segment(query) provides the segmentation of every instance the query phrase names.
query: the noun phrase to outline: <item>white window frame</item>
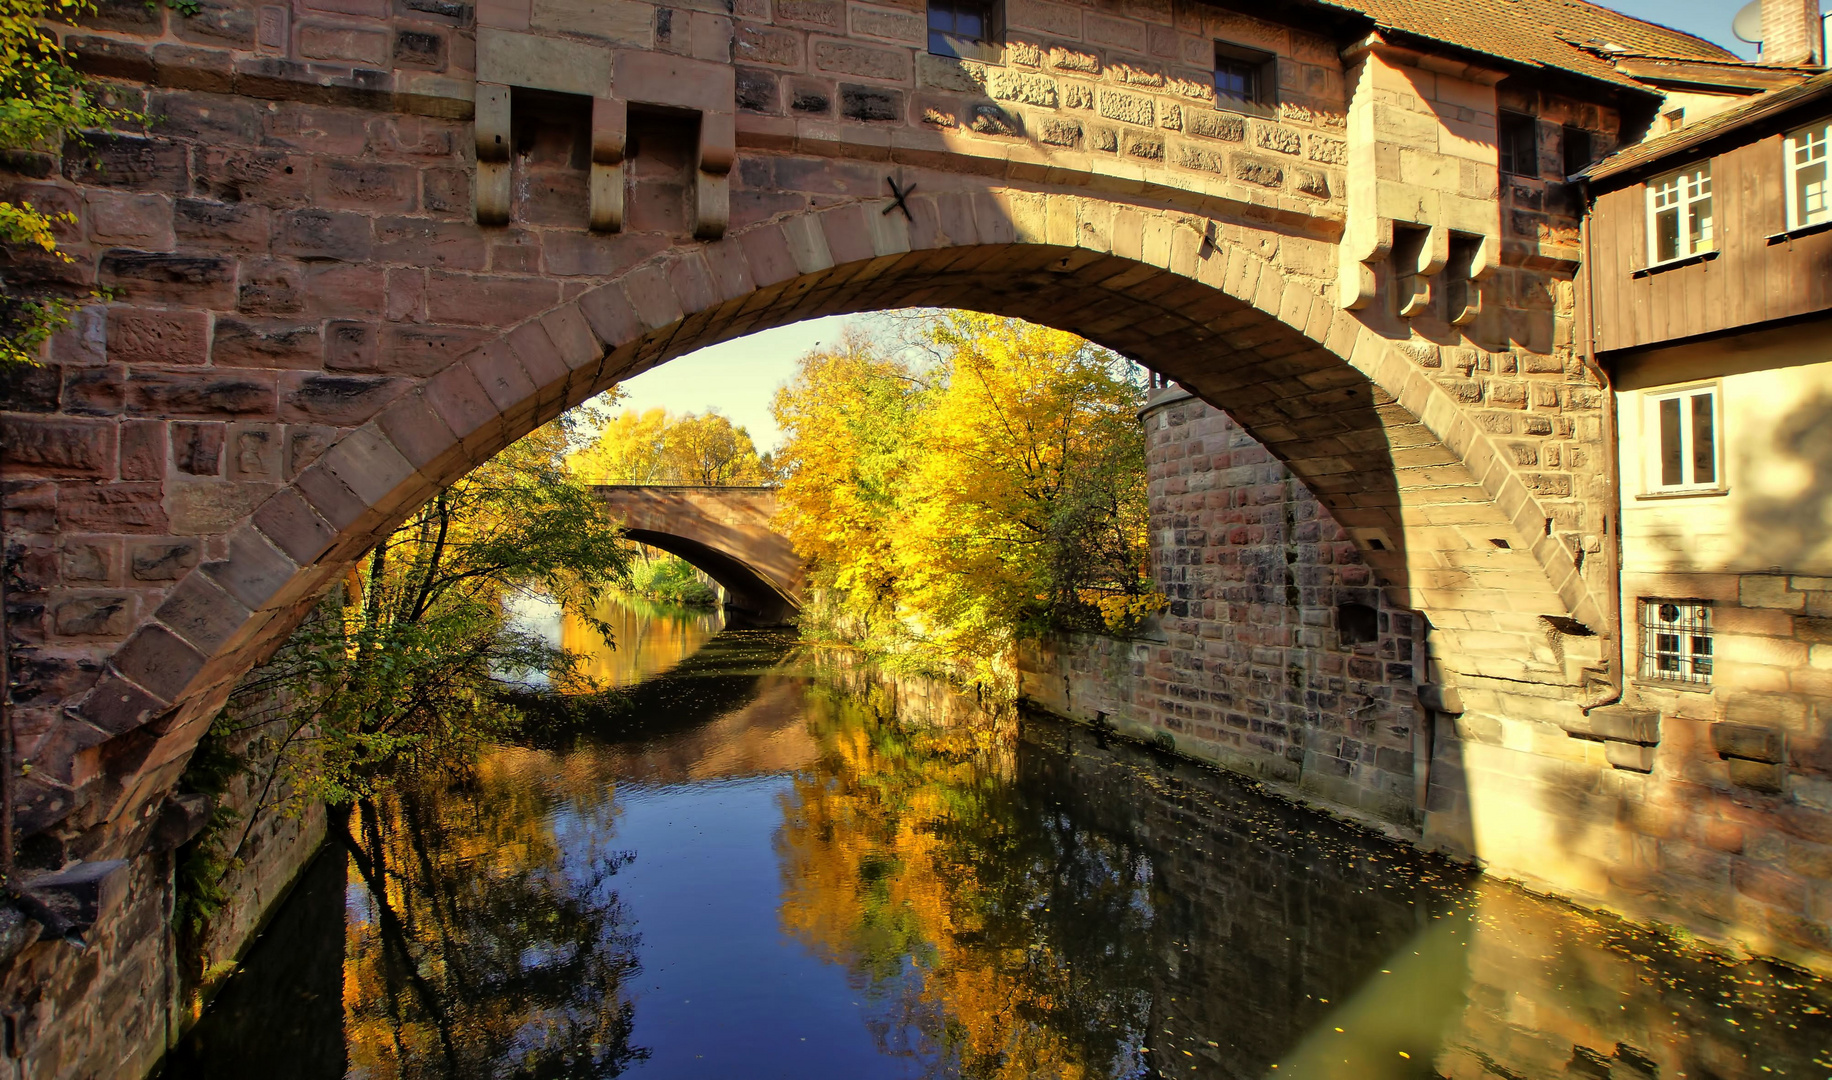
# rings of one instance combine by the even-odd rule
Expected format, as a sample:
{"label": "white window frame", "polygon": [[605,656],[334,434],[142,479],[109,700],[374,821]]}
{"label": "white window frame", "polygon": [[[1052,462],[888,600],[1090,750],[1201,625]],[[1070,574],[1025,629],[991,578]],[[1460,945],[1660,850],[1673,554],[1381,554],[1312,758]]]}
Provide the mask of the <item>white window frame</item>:
{"label": "white window frame", "polygon": [[[1716,494],[1726,491],[1722,386],[1713,382],[1643,393],[1643,454],[1645,478],[1644,491],[1651,495]],[[1669,401],[1680,401],[1679,450],[1682,478],[1681,483],[1671,484],[1664,481],[1661,405]],[[1712,440],[1712,478],[1707,481],[1698,481],[1694,456],[1693,398],[1709,397]]]}
{"label": "white window frame", "polygon": [[[1789,133],[1784,140],[1784,156],[1787,198],[1787,228],[1793,230],[1832,221],[1832,117]],[[1802,170],[1818,167],[1821,173],[1817,194],[1817,207],[1803,207],[1797,176]]]}
{"label": "white window frame", "polygon": [[[1646,183],[1646,212],[1648,264],[1654,266],[1699,256],[1716,249],[1715,206],[1712,201],[1712,170],[1710,160],[1696,165],[1651,179]],[[1678,248],[1673,256],[1663,259],[1659,252],[1658,216],[1669,211],[1677,211],[1680,230]],[[1702,226],[1698,227],[1696,208],[1701,203],[1706,206]]]}

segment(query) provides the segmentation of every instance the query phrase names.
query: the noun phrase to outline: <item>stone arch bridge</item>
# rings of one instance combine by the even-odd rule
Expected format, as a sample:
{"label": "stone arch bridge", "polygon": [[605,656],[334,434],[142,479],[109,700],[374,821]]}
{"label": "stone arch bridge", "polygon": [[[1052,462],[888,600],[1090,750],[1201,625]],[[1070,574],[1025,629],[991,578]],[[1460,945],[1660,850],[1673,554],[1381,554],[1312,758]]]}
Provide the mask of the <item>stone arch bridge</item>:
{"label": "stone arch bridge", "polygon": [[[830,0],[740,0],[662,9],[640,0],[397,0],[205,0],[196,14],[116,0],[80,25],[55,28],[82,66],[149,119],[143,129],[72,136],[63,153],[8,158],[5,192],[73,217],[62,236],[73,263],[9,254],[8,280],[81,295],[108,288],[51,346],[46,367],[8,377],[4,422],[5,520],[19,756],[32,767],[13,797],[34,866],[131,856],[235,681],[273,652],[324,588],[413,507],[538,425],[622,380],[702,346],[814,316],[912,306],[958,306],[1046,323],[1119,350],[1222,407],[1311,490],[1347,537],[1332,557],[1365,565],[1389,602],[1422,612],[1432,631],[1402,695],[1459,687],[1493,714],[1533,717],[1519,740],[1531,773],[1506,778],[1521,808],[1479,853],[1514,873],[1595,894],[1597,863],[1544,858],[1517,838],[1572,817],[1568,786],[1608,766],[1557,748],[1543,719],[1604,692],[1617,629],[1602,382],[1573,343],[1576,219],[1559,216],[1551,179],[1497,175],[1496,118],[1502,105],[1589,130],[1600,148],[1634,136],[1655,99],[1596,58],[1528,25],[1512,48],[1444,37],[1473,20],[1381,16],[1327,3],[1252,16],[1200,0],[1006,4],[1004,40],[966,60],[929,53],[921,9]],[[1265,56],[1265,101],[1217,100],[1211,76],[1217,41]],[[1610,40],[1666,35],[1651,51],[1703,43],[1601,13]]]}
{"label": "stone arch bridge", "polygon": [[595,489],[612,517],[621,522],[629,538],[678,556],[710,575],[726,592],[726,608],[744,622],[765,625],[789,623],[801,604],[806,568],[787,538],[771,527],[779,502],[773,486],[599,485]]}

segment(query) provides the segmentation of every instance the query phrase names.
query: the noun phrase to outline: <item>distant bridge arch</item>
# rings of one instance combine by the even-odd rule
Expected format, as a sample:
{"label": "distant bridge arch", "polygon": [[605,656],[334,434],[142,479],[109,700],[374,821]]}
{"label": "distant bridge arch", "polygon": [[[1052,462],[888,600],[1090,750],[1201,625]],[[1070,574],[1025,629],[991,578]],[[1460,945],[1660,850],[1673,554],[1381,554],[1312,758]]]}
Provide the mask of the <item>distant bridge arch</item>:
{"label": "distant bridge arch", "polygon": [[595,488],[612,517],[622,523],[630,539],[679,556],[712,577],[726,592],[726,607],[746,621],[774,625],[790,622],[800,607],[806,567],[787,539],[770,525],[779,504],[776,487],[660,485],[600,485]]}

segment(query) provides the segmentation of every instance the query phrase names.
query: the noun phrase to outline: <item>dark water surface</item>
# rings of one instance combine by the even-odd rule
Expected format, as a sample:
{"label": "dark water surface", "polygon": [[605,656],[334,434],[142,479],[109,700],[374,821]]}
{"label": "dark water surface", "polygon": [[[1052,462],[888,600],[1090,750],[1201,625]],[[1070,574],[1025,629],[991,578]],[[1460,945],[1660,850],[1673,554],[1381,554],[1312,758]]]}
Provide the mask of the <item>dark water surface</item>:
{"label": "dark water surface", "polygon": [[167,1076],[277,1080],[601,1077],[1247,1077],[1832,1077],[1832,989],[1800,975],[1757,963],[1732,964],[1492,883],[1276,801],[1214,771],[1041,719],[994,717],[874,684],[860,672],[768,633],[724,631],[665,671],[553,720],[533,745],[497,749],[467,779],[410,784],[355,810],[171,1063]]}

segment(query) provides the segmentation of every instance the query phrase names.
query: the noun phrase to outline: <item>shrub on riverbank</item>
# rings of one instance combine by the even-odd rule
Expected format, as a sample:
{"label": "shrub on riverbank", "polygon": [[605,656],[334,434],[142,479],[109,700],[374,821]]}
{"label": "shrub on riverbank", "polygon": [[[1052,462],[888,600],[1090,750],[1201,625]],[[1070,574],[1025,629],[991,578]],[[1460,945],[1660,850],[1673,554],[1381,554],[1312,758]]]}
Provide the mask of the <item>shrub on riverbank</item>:
{"label": "shrub on riverbank", "polygon": [[718,605],[718,593],[701,572],[676,555],[651,555],[635,560],[630,569],[628,592],[660,603],[689,608],[711,610]]}
{"label": "shrub on riverbank", "polygon": [[[563,456],[574,442],[576,419],[565,417],[524,438],[435,497],[382,539],[304,621],[271,660],[242,679],[195,761],[222,768],[212,747],[230,747],[243,768],[254,772],[254,808],[235,824],[221,823],[190,849],[180,878],[197,884],[178,913],[180,924],[201,922],[211,915],[209,885],[238,860],[263,812],[316,803],[344,804],[368,796],[401,769],[469,765],[480,746],[511,734],[524,719],[514,693],[529,672],[543,672],[561,690],[580,686],[579,658],[511,620],[507,602],[513,595],[541,595],[609,637],[610,629],[597,612],[608,591],[627,586],[637,549],[605,515],[592,489],[567,470]],[[189,791],[221,778],[187,775]]]}

